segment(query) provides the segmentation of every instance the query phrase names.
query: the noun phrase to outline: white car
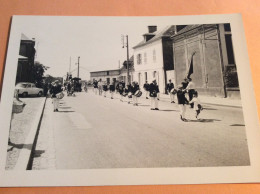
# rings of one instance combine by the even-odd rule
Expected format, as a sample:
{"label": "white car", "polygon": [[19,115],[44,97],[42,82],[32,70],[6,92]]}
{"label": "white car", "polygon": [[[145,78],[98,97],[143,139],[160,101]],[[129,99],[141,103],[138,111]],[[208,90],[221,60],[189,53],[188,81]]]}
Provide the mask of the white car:
{"label": "white car", "polygon": [[43,94],[43,89],[41,88],[37,88],[34,83],[25,82],[21,82],[16,85],[15,89],[18,90],[18,95],[23,95],[21,96],[26,97],[32,95],[42,96]]}

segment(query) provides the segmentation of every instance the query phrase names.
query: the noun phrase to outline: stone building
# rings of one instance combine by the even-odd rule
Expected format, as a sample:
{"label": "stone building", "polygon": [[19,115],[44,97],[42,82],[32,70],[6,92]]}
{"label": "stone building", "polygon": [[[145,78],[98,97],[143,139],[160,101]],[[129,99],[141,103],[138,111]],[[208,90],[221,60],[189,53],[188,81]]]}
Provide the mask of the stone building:
{"label": "stone building", "polygon": [[230,24],[207,24],[205,25],[189,25],[178,31],[172,36],[173,44],[175,79],[176,84],[180,84],[187,75],[189,70],[192,53],[196,52],[193,58],[193,74],[190,76],[193,80],[199,93],[212,96],[229,97],[240,97],[238,80],[232,42],[232,37]]}
{"label": "stone building", "polygon": [[32,82],[32,69],[34,65],[35,50],[34,45],[35,47],[35,41],[34,39],[30,39],[23,34],[22,33],[21,38],[20,45],[18,62],[16,78],[16,83],[21,82]]}
{"label": "stone building", "polygon": [[171,71],[174,69],[173,60],[173,53],[171,36],[175,33],[176,27],[172,25],[173,26],[168,26],[161,30],[157,32],[157,26],[148,26],[148,33],[143,34],[144,40],[135,46],[133,47],[134,51],[134,61],[135,71],[134,75],[133,80],[138,82],[141,86],[146,82],[144,81],[152,82],[152,80],[156,79],[159,86],[160,92],[163,93],[166,91],[167,77],[167,71]]}

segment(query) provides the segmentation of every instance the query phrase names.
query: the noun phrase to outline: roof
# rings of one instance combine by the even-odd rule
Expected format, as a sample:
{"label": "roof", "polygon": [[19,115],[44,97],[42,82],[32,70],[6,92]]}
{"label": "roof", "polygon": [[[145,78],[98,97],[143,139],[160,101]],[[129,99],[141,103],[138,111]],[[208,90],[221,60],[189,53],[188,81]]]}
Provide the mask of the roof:
{"label": "roof", "polygon": [[21,40],[31,40],[33,39],[29,39],[26,35],[25,36],[22,32],[21,36]]}
{"label": "roof", "polygon": [[146,42],[144,41],[146,40],[141,41],[140,43],[133,47],[133,49],[137,49],[136,48],[144,46],[151,43],[164,37],[171,37],[171,35],[173,35],[175,30],[175,26],[173,25],[169,26],[167,26],[163,29],[157,32],[151,33],[147,33],[143,35],[145,35],[150,34],[148,35],[154,34],[155,36]]}
{"label": "roof", "polygon": [[177,34],[172,35],[171,37],[175,37],[179,35],[183,34],[187,32],[200,27],[203,26],[206,28],[211,28],[216,25],[212,24],[197,24],[195,25],[188,25],[179,31],[178,30]]}
{"label": "roof", "polygon": [[113,71],[118,71],[120,69],[112,69],[108,70],[103,70],[91,71],[90,73],[102,72]]}

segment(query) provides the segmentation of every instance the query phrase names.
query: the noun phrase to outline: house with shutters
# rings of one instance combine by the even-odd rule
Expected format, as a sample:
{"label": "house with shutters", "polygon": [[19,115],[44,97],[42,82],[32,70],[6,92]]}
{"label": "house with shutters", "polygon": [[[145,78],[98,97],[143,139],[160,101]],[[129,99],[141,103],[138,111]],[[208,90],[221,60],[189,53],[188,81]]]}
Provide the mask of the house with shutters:
{"label": "house with shutters", "polygon": [[171,36],[176,32],[176,26],[172,25],[157,31],[157,26],[148,26],[148,32],[143,35],[143,39],[140,43],[133,47],[134,51],[134,67],[135,71],[133,74],[133,80],[138,82],[141,89],[146,80],[150,83],[154,80],[157,80],[158,85],[161,93],[166,93],[166,87],[168,80],[173,78],[169,76],[168,72],[172,72],[174,70],[173,55],[173,46]]}

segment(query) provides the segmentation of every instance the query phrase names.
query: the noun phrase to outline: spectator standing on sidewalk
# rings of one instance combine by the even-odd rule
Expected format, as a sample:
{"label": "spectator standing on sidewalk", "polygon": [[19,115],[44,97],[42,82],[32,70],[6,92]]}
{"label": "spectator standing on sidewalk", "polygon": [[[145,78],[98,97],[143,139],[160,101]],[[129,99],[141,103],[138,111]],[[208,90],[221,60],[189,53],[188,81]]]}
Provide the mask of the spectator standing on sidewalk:
{"label": "spectator standing on sidewalk", "polygon": [[[193,83],[191,78],[188,78],[189,81],[187,86],[186,89],[188,91],[189,101],[191,101],[193,97],[193,93],[195,92],[195,84]],[[193,103],[190,104],[191,108],[193,108]]]}
{"label": "spectator standing on sidewalk", "polygon": [[150,99],[148,98],[149,94],[149,84],[147,80],[143,86],[145,93],[146,99]]}
{"label": "spectator standing on sidewalk", "polygon": [[50,92],[53,102],[53,108],[54,112],[57,112],[59,107],[59,100],[56,95],[61,92],[62,92],[61,85],[60,85],[58,80],[56,80],[53,84],[50,90]]}
{"label": "spectator standing on sidewalk", "polygon": [[183,121],[187,121],[185,117],[186,109],[186,104],[188,104],[188,101],[185,96],[186,90],[184,89],[185,83],[186,82],[182,82],[182,85],[179,85],[177,89],[177,94],[178,104],[180,112],[180,119]]}
{"label": "spectator standing on sidewalk", "polygon": [[159,110],[158,105],[158,98],[159,88],[157,84],[156,80],[152,80],[154,81],[150,84],[149,89],[151,101],[151,110]]}
{"label": "spectator standing on sidewalk", "polygon": [[167,85],[167,91],[170,96],[170,99],[171,103],[175,103],[174,100],[174,95],[172,91],[174,89],[174,85],[171,81],[171,79],[170,79],[168,84]]}

